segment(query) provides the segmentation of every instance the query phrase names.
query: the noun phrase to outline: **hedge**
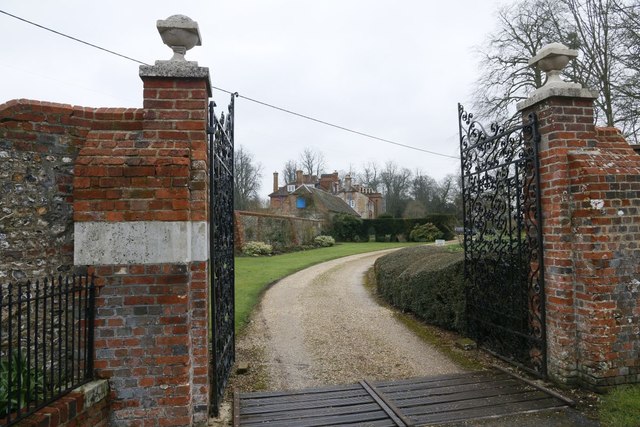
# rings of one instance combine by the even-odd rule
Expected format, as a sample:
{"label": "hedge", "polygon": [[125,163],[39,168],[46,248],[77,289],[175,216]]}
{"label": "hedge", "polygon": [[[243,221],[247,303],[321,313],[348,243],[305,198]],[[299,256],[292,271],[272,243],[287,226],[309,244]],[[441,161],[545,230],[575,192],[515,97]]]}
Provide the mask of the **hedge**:
{"label": "hedge", "polygon": [[[348,214],[338,213],[332,218],[330,233],[337,241],[360,241],[360,231],[362,227],[362,219]],[[368,241],[368,237],[367,239],[364,241]]]}
{"label": "hedge", "polygon": [[389,236],[392,241],[398,240],[399,236],[404,236],[405,240],[409,238],[410,233],[416,225],[422,225],[428,223],[432,223],[442,231],[444,239],[449,240],[455,238],[455,227],[457,220],[455,215],[443,214],[434,214],[421,218],[387,218],[363,219],[358,235],[360,241],[369,241],[369,236],[375,235],[377,240],[384,240],[385,236]]}
{"label": "hedge", "polygon": [[401,249],[379,258],[374,264],[377,292],[384,299],[401,310],[410,312],[423,319],[428,323],[447,329],[461,332],[465,331],[464,255],[462,251],[453,252],[449,247],[420,246]]}

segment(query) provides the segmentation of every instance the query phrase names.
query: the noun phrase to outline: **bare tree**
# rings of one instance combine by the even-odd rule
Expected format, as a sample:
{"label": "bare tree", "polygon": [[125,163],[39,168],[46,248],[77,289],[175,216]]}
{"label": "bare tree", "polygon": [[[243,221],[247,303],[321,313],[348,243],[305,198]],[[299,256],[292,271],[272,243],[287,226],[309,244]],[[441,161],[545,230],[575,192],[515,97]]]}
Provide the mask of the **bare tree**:
{"label": "bare tree", "polygon": [[462,204],[461,183],[461,179],[460,175],[454,174],[448,174],[443,179],[438,182],[438,204],[436,212],[451,214],[455,214],[458,218],[462,218]]}
{"label": "bare tree", "polygon": [[620,20],[620,33],[622,44],[619,55],[619,59],[622,63],[625,70],[623,80],[618,87],[619,92],[625,96],[618,99],[619,107],[618,117],[622,124],[618,124],[631,143],[640,144],[640,108],[640,0],[633,1],[616,1],[613,7]]}
{"label": "bare tree", "polygon": [[262,165],[259,163],[254,163],[253,155],[240,145],[234,153],[234,209],[239,210],[247,210],[252,208],[259,207],[260,203],[258,192],[260,188],[260,180],[262,176]]}
{"label": "bare tree", "polygon": [[385,164],[385,168],[381,171],[380,178],[386,205],[386,212],[396,217],[401,217],[410,199],[409,194],[412,172],[406,168],[401,168],[394,162],[390,161]]}
{"label": "bare tree", "polygon": [[425,174],[420,170],[416,170],[411,183],[411,195],[413,199],[424,207],[426,211],[432,212],[433,209],[432,205],[437,196],[438,189],[438,185],[435,179]]}
{"label": "bare tree", "polygon": [[599,108],[601,122],[609,126],[615,126],[614,111],[614,79],[619,80],[620,62],[617,58],[613,41],[616,31],[614,24],[618,16],[613,14],[613,0],[562,0],[569,12],[578,37],[581,55],[577,60],[578,68],[581,72],[581,83],[585,86],[598,91],[600,95],[596,102]]}
{"label": "bare tree", "polygon": [[499,121],[516,119],[514,106],[517,102],[526,98],[530,92],[544,83],[544,76],[527,65],[528,59],[535,55],[541,47],[550,42],[560,42],[581,52],[578,60],[572,62],[565,72],[569,79],[599,92],[596,102],[596,118],[599,123],[609,126],[618,126],[631,141],[637,141],[640,121],[637,112],[640,105],[640,64],[638,52],[638,19],[640,0],[521,0],[499,10],[498,16],[498,29],[480,50],[482,71],[477,83],[476,100],[473,107],[481,117]]}
{"label": "bare tree", "polygon": [[427,214],[425,206],[421,203],[415,200],[409,200],[404,210],[403,214],[403,218],[424,218]]}
{"label": "bare tree", "polygon": [[296,178],[296,172],[298,169],[298,164],[293,160],[289,160],[285,163],[282,173],[283,171],[283,176],[286,184],[295,182]]}
{"label": "bare tree", "polygon": [[324,155],[320,152],[316,151],[306,147],[300,155],[300,167],[306,174],[311,175],[315,175],[319,177],[323,172],[326,167]]}
{"label": "bare tree", "polygon": [[492,34],[478,51],[480,57],[481,71],[480,76],[476,84],[475,99],[473,107],[477,114],[482,114],[485,119],[502,121],[512,118],[515,114],[515,104],[520,101],[526,99],[529,93],[544,84],[544,76],[540,71],[529,67],[528,60],[535,55],[540,48],[548,43],[559,41],[566,32],[562,27],[558,14],[562,13],[563,6],[560,0],[523,0],[501,8],[498,12],[498,30]]}
{"label": "bare tree", "polygon": [[380,186],[380,178],[379,173],[380,167],[377,163],[373,162],[369,162],[362,165],[362,170],[357,176],[359,182],[365,186],[370,188],[377,192]]}
{"label": "bare tree", "polygon": [[411,194],[416,202],[425,207],[425,212],[430,213],[453,214],[459,215],[460,205],[460,194],[459,177],[452,174],[445,176],[442,180],[438,181],[418,170],[413,177],[411,188]]}

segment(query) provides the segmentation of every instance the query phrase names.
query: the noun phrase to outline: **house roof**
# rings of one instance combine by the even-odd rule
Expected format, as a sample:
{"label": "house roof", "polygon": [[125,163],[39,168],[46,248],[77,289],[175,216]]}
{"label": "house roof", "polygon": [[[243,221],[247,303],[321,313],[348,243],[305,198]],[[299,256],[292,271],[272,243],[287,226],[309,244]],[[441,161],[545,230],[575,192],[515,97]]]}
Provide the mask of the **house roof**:
{"label": "house roof", "polygon": [[360,215],[343,200],[336,196],[317,188],[305,185],[302,185],[291,194],[310,193],[321,203],[326,207],[328,211],[336,213],[343,213],[359,217]]}
{"label": "house roof", "polygon": [[289,195],[289,193],[287,190],[286,186],[281,186],[276,192],[272,192],[272,193],[267,196],[269,197],[285,197]]}

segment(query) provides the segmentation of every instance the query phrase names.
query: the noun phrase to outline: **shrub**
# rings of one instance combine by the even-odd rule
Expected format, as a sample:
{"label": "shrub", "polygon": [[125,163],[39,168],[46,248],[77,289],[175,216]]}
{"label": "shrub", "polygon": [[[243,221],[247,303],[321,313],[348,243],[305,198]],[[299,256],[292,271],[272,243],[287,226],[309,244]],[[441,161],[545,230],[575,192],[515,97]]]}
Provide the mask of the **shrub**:
{"label": "shrub", "polygon": [[338,214],[333,218],[332,225],[332,234],[335,239],[339,241],[358,241],[362,226],[362,220],[359,218],[352,215],[344,214]]}
{"label": "shrub", "polygon": [[251,256],[270,255],[273,250],[272,246],[263,242],[257,241],[250,241],[242,246],[242,252],[244,255]]}
{"label": "shrub", "polygon": [[[24,408],[33,402],[44,398],[44,382],[42,373],[37,368],[29,367],[26,355],[26,351],[21,352],[15,351],[7,357],[12,361],[7,359],[0,361],[0,417],[4,417],[18,408]],[[8,388],[11,383],[11,389]]]}
{"label": "shrub", "polygon": [[314,243],[316,246],[325,247],[330,247],[334,245],[335,244],[335,240],[332,236],[324,235],[320,235],[314,238]]}
{"label": "shrub", "polygon": [[421,246],[402,249],[381,257],[375,262],[374,269],[378,294],[387,301],[402,310],[411,312],[431,324],[448,329],[463,332],[465,328],[464,260],[464,252],[451,252],[446,248],[430,246]]}
{"label": "shrub", "polygon": [[416,225],[413,229],[410,234],[410,240],[418,242],[432,242],[443,237],[444,234],[438,227],[431,223],[426,223],[421,225]]}

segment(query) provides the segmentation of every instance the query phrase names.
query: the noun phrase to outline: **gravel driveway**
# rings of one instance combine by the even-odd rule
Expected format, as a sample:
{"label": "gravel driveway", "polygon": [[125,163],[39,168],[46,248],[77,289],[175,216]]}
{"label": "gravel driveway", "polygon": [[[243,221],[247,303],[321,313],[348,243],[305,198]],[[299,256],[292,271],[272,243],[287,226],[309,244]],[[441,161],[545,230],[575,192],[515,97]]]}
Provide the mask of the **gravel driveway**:
{"label": "gravel driveway", "polygon": [[[461,368],[416,336],[394,317],[392,311],[377,304],[363,285],[364,275],[378,258],[390,250],[347,257],[314,266],[281,280],[266,292],[250,323],[236,342],[237,362],[250,364],[248,372],[241,375],[233,374],[220,419],[210,419],[210,426],[231,426],[231,391],[286,390],[357,382],[363,379],[376,380],[395,379],[463,372]],[[489,427],[526,426],[577,426],[592,427],[600,425],[571,408],[560,411],[549,411],[533,414],[523,414],[456,425],[480,425]]]}
{"label": "gravel driveway", "polygon": [[392,311],[377,304],[363,285],[364,275],[376,259],[390,251],[381,251],[338,259],[305,269],[278,282],[266,292],[246,331],[237,341],[238,361],[250,362],[250,375],[237,377],[235,386],[244,391],[255,389],[280,390],[297,389],[329,384],[353,383],[363,379],[382,380],[462,372],[460,368],[436,350],[416,336],[393,316]]}

